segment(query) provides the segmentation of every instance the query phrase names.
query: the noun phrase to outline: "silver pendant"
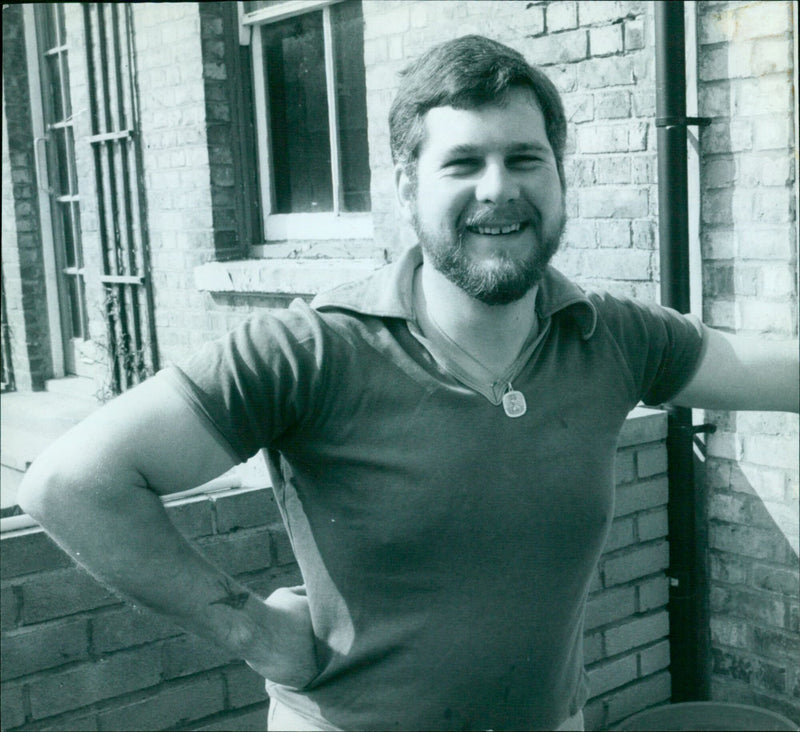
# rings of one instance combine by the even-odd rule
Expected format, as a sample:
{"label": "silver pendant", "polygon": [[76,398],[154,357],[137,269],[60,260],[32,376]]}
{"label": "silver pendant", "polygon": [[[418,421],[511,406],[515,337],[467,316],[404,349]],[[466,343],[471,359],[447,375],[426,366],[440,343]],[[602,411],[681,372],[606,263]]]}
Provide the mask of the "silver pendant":
{"label": "silver pendant", "polygon": [[523,416],[527,410],[527,406],[525,398],[522,393],[511,388],[503,395],[502,402],[505,413],[509,418],[515,418]]}

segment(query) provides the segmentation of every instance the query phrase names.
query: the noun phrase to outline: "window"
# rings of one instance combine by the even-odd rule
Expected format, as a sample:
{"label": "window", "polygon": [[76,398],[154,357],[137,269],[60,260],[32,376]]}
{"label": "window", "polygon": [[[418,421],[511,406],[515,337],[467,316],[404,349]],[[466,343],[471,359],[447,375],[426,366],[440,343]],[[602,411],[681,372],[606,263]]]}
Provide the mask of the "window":
{"label": "window", "polygon": [[267,241],[305,239],[372,238],[364,63],[363,56],[363,23],[360,0],[273,0],[272,2],[243,2],[242,23],[251,27],[252,66],[260,198],[264,236]]}

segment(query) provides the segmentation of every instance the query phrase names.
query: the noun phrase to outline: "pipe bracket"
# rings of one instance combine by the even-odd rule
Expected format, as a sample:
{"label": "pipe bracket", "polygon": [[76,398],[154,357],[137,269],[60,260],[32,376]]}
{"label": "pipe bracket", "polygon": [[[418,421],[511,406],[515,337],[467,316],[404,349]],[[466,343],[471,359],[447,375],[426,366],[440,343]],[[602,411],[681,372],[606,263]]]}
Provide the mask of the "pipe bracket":
{"label": "pipe bracket", "polygon": [[712,123],[712,119],[708,117],[692,117],[669,116],[655,118],[655,127],[698,126],[703,127],[708,126]]}

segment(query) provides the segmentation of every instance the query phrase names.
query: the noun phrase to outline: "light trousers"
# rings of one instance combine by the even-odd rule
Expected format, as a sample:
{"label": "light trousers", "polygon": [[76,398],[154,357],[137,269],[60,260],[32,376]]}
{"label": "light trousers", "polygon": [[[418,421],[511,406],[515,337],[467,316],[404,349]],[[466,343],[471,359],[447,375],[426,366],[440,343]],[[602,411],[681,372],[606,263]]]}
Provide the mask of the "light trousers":
{"label": "light trousers", "polygon": [[[331,732],[338,729],[331,726],[319,726],[315,722],[272,699],[269,706],[268,727],[269,732]],[[581,710],[574,715],[565,720],[556,728],[557,732],[584,732],[584,722],[583,711]]]}

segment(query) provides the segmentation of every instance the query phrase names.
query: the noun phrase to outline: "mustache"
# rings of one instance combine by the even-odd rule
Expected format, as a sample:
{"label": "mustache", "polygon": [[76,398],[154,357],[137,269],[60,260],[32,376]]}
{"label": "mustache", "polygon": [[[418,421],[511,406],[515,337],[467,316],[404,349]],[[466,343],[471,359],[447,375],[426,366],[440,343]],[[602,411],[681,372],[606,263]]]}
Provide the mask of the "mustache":
{"label": "mustache", "polygon": [[505,205],[474,209],[468,211],[461,217],[460,228],[490,226],[494,226],[517,222],[531,222],[537,227],[541,221],[541,215],[537,208],[524,201],[515,201]]}

